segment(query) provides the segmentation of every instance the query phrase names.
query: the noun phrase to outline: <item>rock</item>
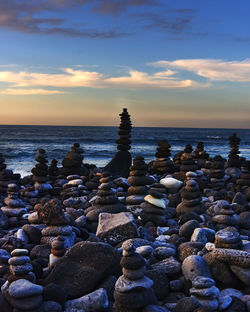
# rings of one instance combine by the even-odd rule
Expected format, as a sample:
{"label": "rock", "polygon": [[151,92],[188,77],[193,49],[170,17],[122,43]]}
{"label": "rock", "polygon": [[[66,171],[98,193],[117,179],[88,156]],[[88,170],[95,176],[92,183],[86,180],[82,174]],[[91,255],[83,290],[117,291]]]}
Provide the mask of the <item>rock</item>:
{"label": "rock", "polygon": [[177,302],[177,303],[173,311],[176,312],[192,312],[201,307],[202,307],[201,303],[194,298],[190,297],[185,297],[181,299]]}
{"label": "rock", "polygon": [[250,286],[250,268],[246,268],[234,265],[230,265],[231,270],[234,272],[234,273],[245,285]]}
{"label": "rock", "polygon": [[44,301],[40,309],[39,308],[39,312],[63,312],[62,307],[60,304],[54,301]]}
{"label": "rock", "polygon": [[64,306],[66,299],[66,294],[64,290],[59,286],[57,284],[51,283],[44,287],[43,295],[43,299],[47,301],[54,301],[59,303],[60,305]]}
{"label": "rock", "polygon": [[203,244],[204,245],[208,242],[214,241],[214,239],[215,231],[211,229],[207,228],[196,228],[193,233],[191,237],[191,242],[199,242]]}
{"label": "rock", "polygon": [[143,309],[142,312],[169,312],[169,310],[161,306],[155,305],[149,305]]}
{"label": "rock", "polygon": [[25,224],[22,228],[28,237],[29,241],[34,244],[40,244],[41,237],[41,233],[40,229],[34,226],[27,224]]}
{"label": "rock", "polygon": [[249,253],[245,251],[232,249],[216,248],[211,251],[211,257],[213,257],[213,259],[226,262],[230,264],[238,265],[244,267],[249,268],[250,264],[250,253]]}
{"label": "rock", "polygon": [[128,212],[123,212],[115,214],[105,213],[99,214],[99,221],[97,230],[96,235],[104,241],[114,246],[121,242],[126,240],[132,238],[138,237],[137,227],[134,221],[134,218],[132,214]]}
{"label": "rock", "polygon": [[160,247],[157,247],[154,251],[154,255],[158,260],[162,260],[166,258],[168,258],[172,256],[175,256],[176,252],[177,251],[173,248],[169,248],[164,246]]}
{"label": "rock", "polygon": [[89,294],[76,299],[67,301],[65,305],[65,312],[73,312],[71,311],[78,312],[83,312],[81,311],[87,312],[98,311],[102,311],[107,308],[109,304],[108,299],[107,293],[105,289],[101,288]]}
{"label": "rock", "polygon": [[168,275],[169,276],[173,276],[179,274],[181,270],[181,264],[173,257],[169,257],[152,265],[152,269],[156,269],[161,271]]}
{"label": "rock", "polygon": [[167,205],[166,206],[166,201],[167,200],[163,199],[156,198],[150,195],[148,195],[144,197],[144,200],[149,203],[163,209],[165,209]]}
{"label": "rock", "polygon": [[116,283],[116,290],[120,292],[128,292],[134,289],[139,288],[143,288],[147,289],[153,286],[153,281],[145,276],[139,279],[131,281],[131,280],[123,276],[123,278],[122,279],[118,279]]}
{"label": "rock", "polygon": [[199,228],[200,225],[198,221],[196,220],[190,220],[186,222],[182,225],[181,226],[179,230],[179,236],[181,236],[185,237],[189,239],[191,236],[194,230],[194,229]]}
{"label": "rock", "polygon": [[203,276],[207,277],[212,278],[209,268],[206,262],[201,256],[196,255],[192,255],[186,258],[185,258],[182,264],[182,271],[184,276],[186,280],[192,280],[196,277],[199,276]]}
{"label": "rock", "polygon": [[8,290],[10,295],[14,298],[23,298],[38,295],[42,294],[43,290],[43,287],[39,285],[34,284],[27,280],[23,279],[19,279],[11,283]]}
{"label": "rock", "polygon": [[178,190],[183,184],[184,183],[172,177],[167,177],[162,179],[161,178],[160,183],[163,185],[168,189],[172,191]]}
{"label": "rock", "polygon": [[0,229],[8,229],[9,222],[8,221],[8,217],[3,213],[1,209],[0,210]]}
{"label": "rock", "polygon": [[57,284],[63,288],[67,294],[69,298],[78,298],[93,291],[98,284],[100,282],[109,275],[118,275],[121,269],[119,264],[120,258],[120,253],[108,244],[89,242],[86,241],[77,243],[67,251],[65,255],[57,262],[45,280],[46,285],[52,282]]}

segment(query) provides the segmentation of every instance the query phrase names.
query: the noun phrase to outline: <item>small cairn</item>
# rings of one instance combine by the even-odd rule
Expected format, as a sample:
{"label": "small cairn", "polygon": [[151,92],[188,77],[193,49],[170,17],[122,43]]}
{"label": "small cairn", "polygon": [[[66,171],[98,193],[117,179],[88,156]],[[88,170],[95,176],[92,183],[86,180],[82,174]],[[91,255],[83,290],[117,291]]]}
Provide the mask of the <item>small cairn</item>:
{"label": "small cairn", "polygon": [[216,248],[220,248],[237,249],[242,249],[242,242],[241,237],[239,233],[236,229],[236,228],[230,226],[216,232],[215,237],[215,241],[214,243]]}
{"label": "small cairn", "polygon": [[230,151],[228,157],[227,167],[230,168],[240,168],[241,164],[241,160],[239,154],[240,154],[239,147],[239,146],[241,139],[237,137],[236,133],[233,133],[233,135],[229,137]]}
{"label": "small cairn", "polygon": [[68,225],[69,223],[69,218],[65,215],[61,204],[58,199],[52,199],[46,203],[42,207],[42,204],[38,209],[38,218],[40,222],[46,224],[47,226],[41,230],[42,237],[41,240],[41,244],[51,244],[55,240],[58,235],[63,236],[65,240],[65,248],[71,247],[74,243],[76,236],[75,232],[72,230],[72,226]]}
{"label": "small cairn", "polygon": [[31,171],[33,174],[33,179],[35,182],[34,186],[36,190],[43,194],[51,191],[52,190],[52,186],[48,183],[47,183],[49,179],[48,176],[48,169],[47,162],[48,162],[46,153],[44,149],[39,149],[37,154],[36,155],[35,159],[38,163]]}
{"label": "small cairn", "polygon": [[31,281],[31,282],[35,282],[35,275],[33,272],[33,268],[31,263],[30,262],[29,251],[26,249],[14,249],[11,253],[11,257],[8,261],[9,265],[10,274],[8,277],[9,284],[10,283],[19,279],[25,279]]}
{"label": "small cairn", "polygon": [[59,168],[57,167],[58,161],[56,159],[52,159],[52,160],[48,169],[48,173],[51,180],[54,182],[59,174]]}
{"label": "small cairn", "polygon": [[225,181],[224,179],[225,173],[224,165],[225,167],[225,162],[223,158],[219,155],[216,155],[213,159],[211,164],[210,173],[210,177],[211,187],[215,190],[223,189]]}
{"label": "small cairn", "polygon": [[13,178],[13,172],[10,170],[6,169],[5,159],[4,158],[1,152],[0,154],[0,196],[2,195],[6,195],[7,190],[8,186],[8,184],[10,184]]}
{"label": "small cairn", "polygon": [[136,213],[141,212],[141,209],[139,205],[144,201],[144,197],[148,192],[146,185],[151,185],[154,181],[152,177],[146,176],[148,167],[147,166],[145,162],[143,157],[139,156],[136,156],[133,162],[133,164],[130,168],[130,175],[128,179],[128,183],[131,185],[128,189],[128,196],[126,197],[127,209],[133,213],[138,214]]}
{"label": "small cairn", "polygon": [[66,252],[65,243],[65,237],[60,235],[58,236],[57,236],[55,240],[51,243],[51,253],[49,257],[49,265],[50,267],[54,265],[65,253]]}
{"label": "small cairn", "polygon": [[216,230],[224,229],[225,228],[229,226],[237,226],[238,224],[238,216],[234,210],[233,211],[232,205],[228,204],[229,205],[224,205],[221,210],[217,214],[212,217],[212,222],[214,225]]}
{"label": "small cairn", "polygon": [[118,135],[119,133],[120,138],[115,142],[119,145],[117,145],[118,152],[114,155],[113,159],[105,166],[104,171],[108,171],[109,172],[114,176],[124,177],[128,177],[129,173],[129,167],[131,166],[132,160],[131,154],[129,153],[131,141],[130,139],[131,137],[131,130],[132,128],[131,123],[130,116],[127,111],[127,108],[124,108],[122,113],[120,115],[121,122],[120,125]]}
{"label": "small cairn", "polygon": [[5,198],[4,202],[6,206],[1,207],[2,212],[9,218],[9,225],[10,227],[14,227],[19,226],[25,223],[26,223],[24,219],[23,221],[21,218],[26,212],[27,214],[27,210],[24,203],[21,199],[18,198],[18,193],[19,187],[15,184],[9,184],[8,187],[7,191],[8,197]]}
{"label": "small cairn", "polygon": [[148,222],[153,222],[155,226],[165,226],[166,224],[167,218],[168,216],[167,211],[167,207],[168,201],[164,195],[164,194],[160,192],[155,190],[155,188],[150,188],[149,191],[149,195],[144,196],[144,202],[140,204],[142,211],[140,214],[140,216],[144,224]]}
{"label": "small cairn", "polygon": [[171,146],[166,139],[157,143],[158,145],[157,151],[155,155],[156,156],[156,160],[153,163],[153,168],[157,171],[155,172],[161,174],[159,175],[164,175],[169,174],[174,172],[174,166],[172,160],[171,160],[168,158],[172,155],[171,154],[170,148]]}
{"label": "small cairn", "polygon": [[180,151],[179,153],[178,151],[178,153],[174,155],[173,160],[173,161],[175,168],[175,172],[176,172],[180,171],[180,167],[182,162],[181,159],[182,153],[184,153]]}
{"label": "small cairn", "polygon": [[250,187],[250,160],[245,160],[241,165],[241,174],[240,178],[236,180],[236,184],[242,187],[245,186]]}
{"label": "small cairn", "polygon": [[204,143],[199,141],[193,153],[193,157],[197,163],[198,167],[200,168],[204,168],[205,166],[206,160],[210,159],[209,158],[209,154],[204,150]]}
{"label": "small cairn", "polygon": [[83,159],[84,159],[83,155],[82,155],[84,151],[83,150],[80,146],[79,143],[74,143],[72,147],[71,148],[71,152],[68,152],[62,162],[62,166],[63,166],[60,170],[61,174],[65,175],[66,176],[76,174],[84,176],[88,176],[88,170],[82,163]]}
{"label": "small cairn", "polygon": [[183,154],[182,152],[181,160],[180,171],[186,172],[190,171],[194,171],[198,169],[198,167],[196,163],[193,158],[192,151],[193,153],[193,149],[191,145],[189,144],[188,143],[185,147]]}
{"label": "small cairn", "polygon": [[205,207],[203,203],[202,204],[202,199],[201,194],[198,183],[194,180],[188,180],[186,183],[185,187],[181,190],[181,194],[182,202],[178,205],[176,209],[177,213],[179,216],[189,212],[195,212],[199,214],[203,213],[205,211]]}
{"label": "small cairn", "polygon": [[[98,224],[98,220],[99,214],[104,212],[111,213],[118,213],[127,211],[126,206],[122,203],[121,203],[116,195],[116,191],[113,187],[113,183],[109,181],[110,182],[103,182],[98,188],[97,197],[94,205],[89,207],[90,208],[85,209],[84,213],[86,217],[87,221],[87,223],[86,227],[91,230],[94,231],[96,230]],[[104,181],[106,181],[106,177],[99,180]]]}
{"label": "small cairn", "polygon": [[151,304],[155,304],[156,300],[154,293],[152,289],[153,281],[145,276],[145,259],[139,254],[135,250],[132,240],[127,240],[122,244],[123,252],[123,256],[120,263],[122,267],[123,275],[119,277],[115,285],[114,298],[115,299],[114,310],[116,312],[139,312],[144,308]]}
{"label": "small cairn", "polygon": [[212,279],[208,277],[202,276],[196,276],[192,281],[192,287],[190,290],[190,295],[200,302],[204,308],[208,309],[208,311],[212,311],[216,310],[219,306],[219,303],[218,298],[220,293],[219,289],[215,286],[215,281]]}

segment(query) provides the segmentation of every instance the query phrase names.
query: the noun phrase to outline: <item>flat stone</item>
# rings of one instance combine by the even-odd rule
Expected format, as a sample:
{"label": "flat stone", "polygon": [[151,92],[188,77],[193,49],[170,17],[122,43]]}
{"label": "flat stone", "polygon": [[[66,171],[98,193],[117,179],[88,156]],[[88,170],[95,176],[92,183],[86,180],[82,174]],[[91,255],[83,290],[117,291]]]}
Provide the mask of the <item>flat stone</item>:
{"label": "flat stone", "polygon": [[10,258],[8,262],[11,265],[22,265],[30,261],[30,257],[28,256],[17,256]]}
{"label": "flat stone", "polygon": [[27,264],[19,265],[10,265],[10,270],[12,274],[19,275],[26,274],[31,271],[32,271],[33,268],[31,264],[29,263],[25,263]]}
{"label": "flat stone", "polygon": [[123,274],[127,279],[132,280],[137,280],[143,278],[144,275],[146,270],[144,266],[136,270],[129,270],[125,268],[122,269]]}
{"label": "flat stone", "polygon": [[169,257],[152,265],[152,269],[155,269],[160,270],[169,276],[173,276],[179,274],[181,270],[181,266],[180,262],[179,262],[173,257]]}
{"label": "flat stone", "polygon": [[39,285],[34,284],[27,280],[23,279],[19,279],[11,283],[8,290],[10,295],[14,298],[24,298],[36,295],[38,295],[42,294],[43,290],[43,287]]}
{"label": "flat stone", "polygon": [[202,298],[197,296],[196,298],[195,296],[196,300],[198,300],[201,304],[201,305],[209,311],[213,311],[217,309],[218,309],[219,303],[217,299],[208,299]]}
{"label": "flat stone", "polygon": [[24,298],[17,299],[11,298],[11,304],[12,304],[14,308],[19,309],[23,311],[35,310],[35,309],[39,308],[42,304],[43,299],[42,295],[35,295],[35,296]]}
{"label": "flat stone", "polygon": [[249,253],[245,251],[233,249],[215,248],[216,249],[212,249],[211,254],[212,257],[216,260],[227,262],[227,263],[237,265],[248,268],[250,267],[250,253]]}
{"label": "flat stone", "polygon": [[223,289],[220,293],[220,298],[226,296],[228,296],[240,298],[243,296],[243,293],[240,291],[236,289],[232,288],[227,288]]}
{"label": "flat stone", "polygon": [[13,257],[18,256],[24,256],[29,255],[29,251],[26,249],[15,249],[11,252],[11,256]]}
{"label": "flat stone", "polygon": [[215,285],[215,281],[212,279],[208,277],[200,276],[196,276],[192,281],[192,286],[199,289],[200,288],[207,288]]}
{"label": "flat stone", "polygon": [[27,213],[27,209],[25,208],[14,208],[2,207],[1,209],[4,214],[9,217],[19,217],[26,213]]}
{"label": "flat stone", "polygon": [[163,199],[156,198],[150,195],[148,195],[144,197],[144,200],[149,203],[163,209],[165,209],[167,205],[166,206],[166,201],[167,200]]}
{"label": "flat stone", "polygon": [[206,243],[210,241],[214,241],[214,236],[216,232],[214,230],[207,228],[195,228],[195,229],[191,237],[190,241],[193,242],[199,242],[205,245]]}
{"label": "flat stone", "polygon": [[204,288],[191,288],[190,290],[190,294],[193,295],[201,297],[205,297],[216,298],[218,297],[220,292],[218,288],[214,286],[210,286],[212,287]]}
{"label": "flat stone", "polygon": [[56,226],[48,226],[44,228],[41,232],[43,236],[51,236],[66,235],[64,236],[70,235],[72,231],[72,227],[68,225],[64,226],[60,225]]}
{"label": "flat stone", "polygon": [[137,288],[141,288],[148,289],[153,286],[153,281],[147,277],[145,275],[143,278],[136,280],[131,281],[124,276],[120,276],[117,281],[115,287],[116,290],[123,293],[128,292]]}
{"label": "flat stone", "polygon": [[183,182],[176,179],[172,177],[166,177],[168,178],[164,178],[160,180],[160,184],[164,185],[167,189],[174,190],[178,190],[183,184]]}
{"label": "flat stone", "polygon": [[67,183],[71,185],[76,185],[77,186],[83,184],[83,183],[82,179],[75,179],[71,180]]}

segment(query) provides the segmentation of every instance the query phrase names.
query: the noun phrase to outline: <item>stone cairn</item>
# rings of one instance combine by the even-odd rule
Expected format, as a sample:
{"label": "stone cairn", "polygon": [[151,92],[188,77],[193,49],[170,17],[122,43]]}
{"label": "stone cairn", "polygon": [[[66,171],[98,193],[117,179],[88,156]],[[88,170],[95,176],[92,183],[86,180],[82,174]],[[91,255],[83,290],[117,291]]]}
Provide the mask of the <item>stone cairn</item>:
{"label": "stone cairn", "polygon": [[199,168],[204,168],[205,166],[206,160],[210,159],[209,158],[209,154],[204,150],[204,143],[199,141],[193,153],[193,157],[196,161]]}
{"label": "stone cairn", "polygon": [[123,256],[120,263],[122,267],[123,275],[119,277],[115,285],[114,298],[115,299],[114,310],[116,312],[139,312],[145,307],[151,304],[154,304],[156,300],[154,294],[152,287],[153,285],[153,281],[144,275],[146,270],[145,267],[145,259],[139,254],[135,250],[132,240],[128,240],[122,244],[123,252]]}
{"label": "stone cairn", "polygon": [[224,229],[225,228],[229,226],[237,226],[238,224],[238,216],[234,210],[233,211],[232,205],[228,204],[229,205],[224,205],[220,211],[215,215],[212,218],[212,223],[213,223],[216,230]]}
{"label": "stone cairn", "polygon": [[194,161],[192,153],[193,149],[191,145],[189,144],[188,143],[185,147],[183,154],[182,152],[181,160],[180,171],[186,172],[190,171],[194,171],[198,169],[198,167],[195,161]]}
{"label": "stone cairn", "polygon": [[250,160],[245,160],[241,165],[241,175],[239,179],[237,179],[236,184],[242,187],[245,186],[250,187]]}
{"label": "stone cairn", "polygon": [[212,189],[216,190],[220,189],[224,187],[225,179],[224,181],[225,171],[224,167],[225,165],[224,159],[219,155],[216,155],[213,159],[211,164],[210,173],[210,180]]}
{"label": "stone cairn", "polygon": [[216,248],[220,248],[237,249],[242,249],[242,241],[240,235],[236,229],[230,226],[228,226],[223,229],[216,232],[215,237],[215,241],[214,243]]}
{"label": "stone cairn", "polygon": [[[86,224],[87,229],[89,229],[95,231],[97,227],[99,214],[104,212],[111,213],[116,213],[125,212],[126,210],[126,206],[122,203],[121,203],[116,195],[116,191],[113,187],[113,183],[109,181],[109,182],[102,182],[98,188],[97,197],[93,206],[91,206],[84,211],[87,221],[87,226]],[[105,178],[101,178],[100,181],[104,181]]]}
{"label": "stone cairn", "polygon": [[65,253],[66,252],[65,243],[65,237],[60,235],[58,236],[57,236],[55,240],[51,242],[51,253],[49,257],[49,266],[53,266]]}
{"label": "stone cairn", "polygon": [[76,174],[84,176],[88,175],[88,170],[82,163],[83,159],[84,159],[83,155],[82,155],[84,151],[83,150],[78,143],[74,143],[72,147],[71,148],[71,152],[68,152],[62,162],[62,166],[63,166],[60,170],[61,174],[62,174],[66,176],[74,174]]}
{"label": "stone cairn", "polygon": [[118,152],[114,155],[113,159],[108,163],[104,169],[104,170],[109,172],[114,176],[124,177],[128,177],[129,173],[129,167],[131,166],[132,158],[130,153],[129,153],[131,141],[130,139],[132,126],[131,125],[130,115],[128,113],[126,108],[124,108],[122,113],[120,115],[121,122],[120,125],[118,135],[119,133],[120,138],[115,142],[119,145],[117,145]]}
{"label": "stone cairn", "polygon": [[239,147],[239,146],[241,139],[237,137],[236,133],[232,133],[234,134],[230,137],[229,136],[230,151],[228,157],[227,167],[230,168],[240,168],[241,164],[241,160],[239,154],[240,154]]}
{"label": "stone cairn", "polygon": [[70,220],[64,212],[61,204],[58,199],[52,199],[46,203],[42,207],[42,204],[38,209],[38,218],[40,222],[46,224],[47,226],[41,230],[42,237],[41,240],[41,244],[51,244],[55,240],[58,235],[63,236],[65,240],[65,248],[71,247],[74,244],[76,236],[75,232],[72,230],[72,226],[68,225]]}
{"label": "stone cairn", "polygon": [[178,205],[176,209],[177,213],[179,216],[189,212],[195,212],[199,214],[203,213],[205,211],[205,207],[203,203],[202,204],[202,199],[201,194],[198,183],[194,180],[188,180],[186,183],[185,187],[181,190],[181,194],[182,202]]}
{"label": "stone cairn", "polygon": [[13,177],[13,172],[10,170],[6,169],[5,159],[4,158],[1,152],[0,154],[0,196],[3,195],[3,196],[6,195],[7,190],[9,182],[10,184],[11,182],[11,181]]}
{"label": "stone cairn", "polygon": [[43,287],[35,284],[35,276],[33,272],[33,268],[30,262],[29,254],[28,250],[24,249],[16,249],[11,252],[11,257],[8,261],[10,270],[10,274],[8,277],[8,284],[6,288],[3,293],[5,298],[13,309],[13,311],[37,311],[42,306],[43,300],[42,294],[43,292]]}
{"label": "stone cairn", "polygon": [[140,204],[142,211],[140,214],[140,216],[144,224],[148,222],[153,222],[155,226],[164,226],[166,225],[167,217],[167,207],[168,201],[164,195],[164,194],[160,192],[155,190],[155,188],[150,188],[149,191],[149,195],[144,196],[144,202]]}
{"label": "stone cairn", "polygon": [[37,154],[36,155],[35,160],[39,163],[35,165],[35,166],[31,171],[33,174],[33,179],[35,182],[34,186],[36,190],[40,192],[38,193],[46,193],[51,191],[52,190],[52,186],[48,183],[49,179],[48,174],[48,168],[47,164],[48,162],[46,153],[44,149],[39,149]]}
{"label": "stone cairn", "polygon": [[172,160],[171,160],[168,158],[172,155],[171,154],[170,148],[171,146],[166,139],[157,143],[158,145],[157,151],[155,155],[156,159],[153,163],[153,168],[157,171],[155,172],[161,175],[164,175],[173,173],[175,168],[174,167]]}
{"label": "stone cairn", "polygon": [[54,181],[55,181],[57,177],[59,174],[59,168],[57,167],[58,161],[56,159],[52,159],[52,160],[48,169],[48,173],[51,180]]}
{"label": "stone cairn", "polygon": [[19,187],[15,184],[9,184],[8,187],[7,191],[8,197],[5,198],[4,202],[6,206],[1,207],[2,212],[9,218],[9,225],[10,227],[14,227],[19,226],[25,223],[26,223],[26,221],[21,219],[22,215],[23,215],[28,212],[27,211],[27,210],[24,203],[21,199],[18,198],[18,193]]}
{"label": "stone cairn", "polygon": [[154,181],[152,177],[146,176],[148,167],[147,166],[145,162],[143,157],[139,156],[136,156],[133,162],[133,164],[130,168],[130,175],[128,179],[129,184],[131,185],[128,189],[126,200],[127,208],[130,211],[135,214],[137,214],[141,212],[140,204],[144,201],[144,197],[148,192],[146,185],[151,185]]}

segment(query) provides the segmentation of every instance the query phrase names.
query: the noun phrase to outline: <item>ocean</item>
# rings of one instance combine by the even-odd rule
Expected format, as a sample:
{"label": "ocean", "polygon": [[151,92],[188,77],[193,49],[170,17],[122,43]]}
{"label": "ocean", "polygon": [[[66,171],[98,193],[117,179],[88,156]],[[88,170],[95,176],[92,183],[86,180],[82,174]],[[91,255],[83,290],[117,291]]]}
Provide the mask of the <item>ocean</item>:
{"label": "ocean", "polygon": [[[24,176],[29,174],[35,163],[34,159],[37,149],[42,148],[46,150],[49,162],[55,157],[58,161],[58,165],[61,166],[61,162],[71,147],[73,143],[78,142],[84,148],[84,163],[91,163],[101,167],[105,165],[110,161],[117,150],[115,140],[118,139],[118,127],[78,126],[8,126],[2,125],[0,128],[0,152],[4,155],[8,170],[12,169],[15,173],[19,173]],[[139,155],[144,156],[146,161],[150,161],[154,159],[158,141],[165,139],[171,144],[172,155],[183,150],[186,144],[190,143],[194,149],[199,141],[204,141],[205,150],[212,156],[219,155],[227,157],[229,149],[228,137],[235,132],[241,139],[240,148],[241,156],[250,159],[250,129],[230,129],[186,128],[165,128],[143,127],[133,127],[132,132],[132,146],[131,151],[132,157]]]}

